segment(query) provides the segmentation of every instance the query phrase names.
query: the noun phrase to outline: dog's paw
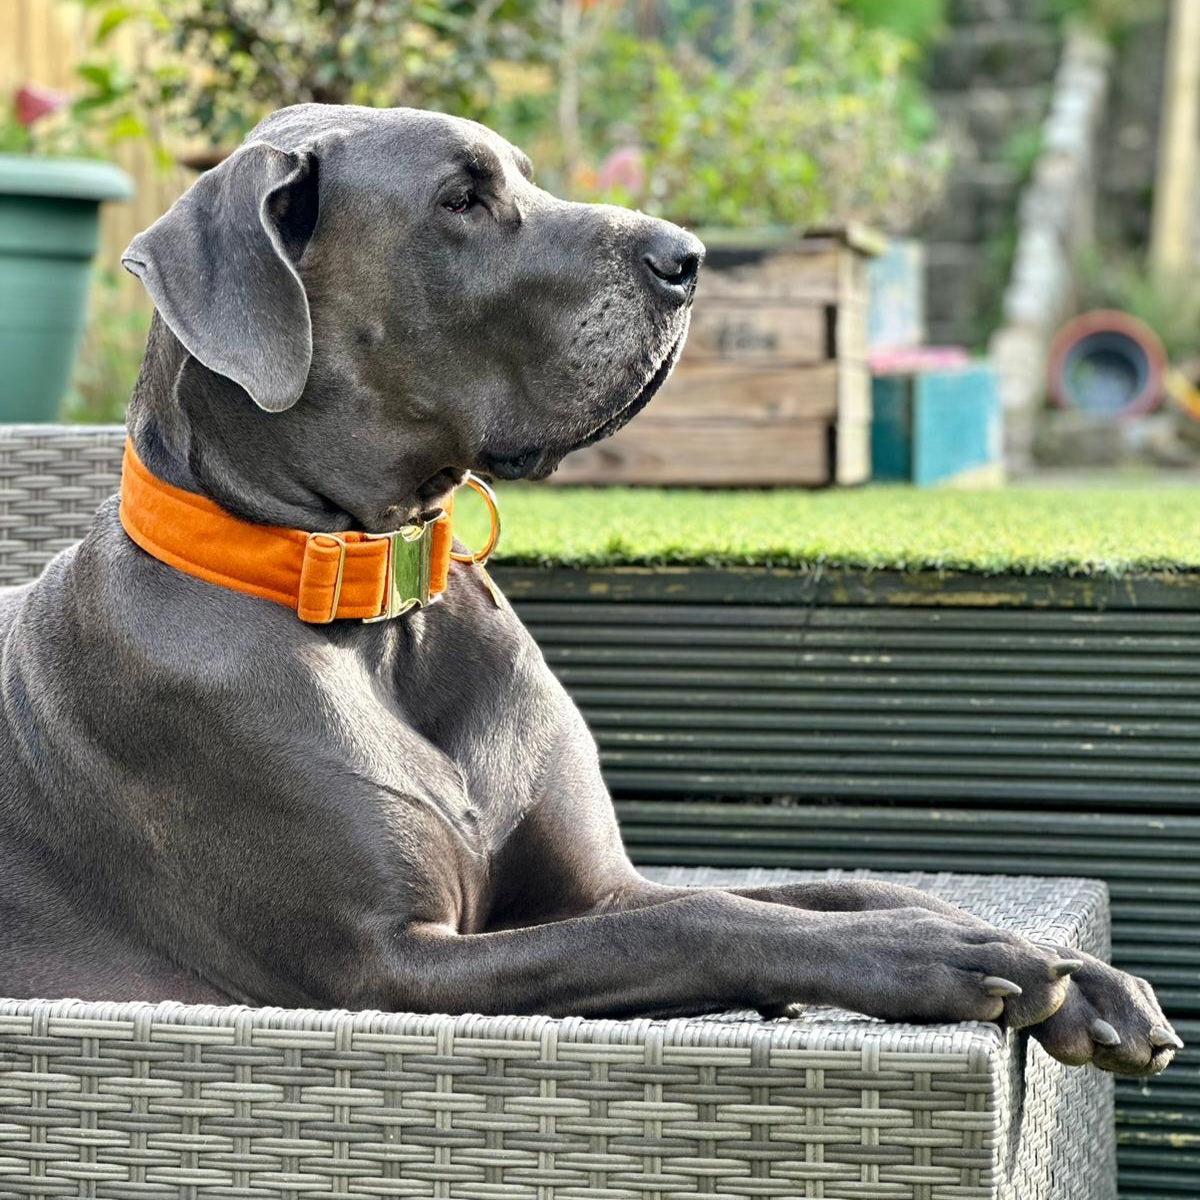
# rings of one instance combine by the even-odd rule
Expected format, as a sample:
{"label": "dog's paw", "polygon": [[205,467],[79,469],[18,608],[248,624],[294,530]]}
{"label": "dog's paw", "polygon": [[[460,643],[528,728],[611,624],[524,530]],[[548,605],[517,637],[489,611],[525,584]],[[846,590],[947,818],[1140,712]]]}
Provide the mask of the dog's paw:
{"label": "dog's paw", "polygon": [[860,915],[861,930],[845,939],[844,950],[856,960],[840,974],[848,985],[834,994],[835,1003],[888,1020],[922,1022],[990,1021],[1018,1029],[1044,1021],[1060,1007],[1068,993],[1071,972],[1083,964],[992,926],[918,909],[868,911]]}
{"label": "dog's paw", "polygon": [[1059,1009],[1068,995],[1071,973],[1081,965],[1078,960],[1047,951],[1002,931],[964,928],[964,942],[949,956],[960,1004],[966,1003],[968,1018],[998,1022],[1009,1028],[1018,1029],[1042,1022]]}
{"label": "dog's paw", "polygon": [[1072,975],[1072,984],[1064,1004],[1052,1016],[1029,1030],[1053,1057],[1071,1066],[1091,1063],[1104,1070],[1123,1076],[1147,1076],[1159,1073],[1169,1065],[1183,1044],[1163,1013],[1148,981],[1127,974],[1089,956],[1080,955],[1084,965]]}

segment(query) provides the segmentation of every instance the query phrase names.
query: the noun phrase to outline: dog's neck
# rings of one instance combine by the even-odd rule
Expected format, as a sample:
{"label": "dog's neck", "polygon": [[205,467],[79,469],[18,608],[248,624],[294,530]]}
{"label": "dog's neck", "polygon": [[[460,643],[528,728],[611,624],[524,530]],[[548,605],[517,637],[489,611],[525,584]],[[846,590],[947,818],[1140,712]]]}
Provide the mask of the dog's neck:
{"label": "dog's neck", "polygon": [[372,437],[369,429],[348,429],[334,397],[327,404],[276,414],[261,412],[233,383],[207,370],[191,357],[156,312],[151,325],[146,353],[127,413],[128,430],[140,460],[156,475],[175,486],[206,496],[246,521],[315,531],[360,529],[378,533],[400,527],[420,514],[437,509],[462,478],[462,473],[444,471],[407,453],[405,446]]}

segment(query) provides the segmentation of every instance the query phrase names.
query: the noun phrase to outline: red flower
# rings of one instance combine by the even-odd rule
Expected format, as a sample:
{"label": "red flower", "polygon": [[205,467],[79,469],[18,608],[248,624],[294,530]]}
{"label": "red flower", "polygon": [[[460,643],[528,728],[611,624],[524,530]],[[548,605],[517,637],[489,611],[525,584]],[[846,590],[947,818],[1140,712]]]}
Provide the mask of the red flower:
{"label": "red flower", "polygon": [[62,109],[69,104],[69,97],[60,91],[29,84],[18,89],[15,94],[15,111],[18,122],[25,127],[31,126],[40,119]]}

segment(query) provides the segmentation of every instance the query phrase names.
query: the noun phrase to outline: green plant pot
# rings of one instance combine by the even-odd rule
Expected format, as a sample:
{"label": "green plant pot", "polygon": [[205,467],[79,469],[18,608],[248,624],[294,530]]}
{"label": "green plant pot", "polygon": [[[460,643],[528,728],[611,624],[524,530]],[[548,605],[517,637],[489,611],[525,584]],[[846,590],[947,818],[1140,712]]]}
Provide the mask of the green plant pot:
{"label": "green plant pot", "polygon": [[69,382],[85,323],[91,262],[97,250],[99,235],[99,206],[103,201],[129,198],[134,188],[128,176],[113,165],[97,161],[0,154],[0,422],[53,421]]}

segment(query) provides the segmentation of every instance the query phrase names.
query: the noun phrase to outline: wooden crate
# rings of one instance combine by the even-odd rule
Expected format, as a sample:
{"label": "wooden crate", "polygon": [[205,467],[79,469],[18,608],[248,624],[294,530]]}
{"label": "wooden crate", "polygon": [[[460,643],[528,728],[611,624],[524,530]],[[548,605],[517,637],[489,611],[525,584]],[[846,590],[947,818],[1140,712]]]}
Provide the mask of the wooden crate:
{"label": "wooden crate", "polygon": [[610,439],[567,457],[554,478],[555,483],[723,486],[814,485],[863,482],[870,476],[870,377],[866,362],[868,309],[867,263],[882,245],[873,235],[851,228],[819,231],[802,238],[728,233],[704,235],[710,251],[701,276],[687,347],[672,377],[642,415]]}

